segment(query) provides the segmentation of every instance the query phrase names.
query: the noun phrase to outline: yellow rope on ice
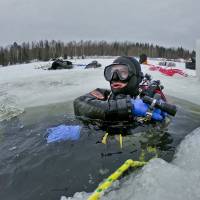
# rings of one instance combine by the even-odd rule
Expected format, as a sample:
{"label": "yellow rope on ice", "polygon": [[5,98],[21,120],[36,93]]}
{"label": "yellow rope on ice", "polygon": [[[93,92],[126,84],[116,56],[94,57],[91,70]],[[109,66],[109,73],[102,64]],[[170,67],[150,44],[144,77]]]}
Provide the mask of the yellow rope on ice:
{"label": "yellow rope on ice", "polygon": [[131,167],[141,167],[145,165],[147,163],[145,162],[138,161],[134,161],[130,159],[128,160],[121,166],[111,175],[99,186],[98,187],[94,192],[88,199],[89,200],[99,200],[102,194],[102,192],[103,192],[111,186],[113,182],[117,180],[121,175]]}

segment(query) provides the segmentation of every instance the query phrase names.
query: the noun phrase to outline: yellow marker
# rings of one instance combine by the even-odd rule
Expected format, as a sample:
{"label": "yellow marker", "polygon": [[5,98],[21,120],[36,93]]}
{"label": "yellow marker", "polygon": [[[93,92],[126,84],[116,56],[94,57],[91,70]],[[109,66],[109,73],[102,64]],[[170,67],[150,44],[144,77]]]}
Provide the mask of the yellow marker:
{"label": "yellow marker", "polygon": [[156,154],[155,155],[155,157],[158,157],[158,153],[156,148],[151,146],[148,146],[147,148],[147,152],[152,153]]}
{"label": "yellow marker", "polygon": [[119,136],[120,148],[122,149],[123,138],[121,134]]}
{"label": "yellow marker", "polygon": [[139,159],[139,161],[143,161],[141,162],[145,161],[145,153],[143,149],[142,148],[141,153]]}
{"label": "yellow marker", "polygon": [[89,200],[99,200],[103,192],[111,186],[113,182],[117,180],[123,173],[124,172],[130,168],[131,167],[141,167],[145,165],[146,163],[147,162],[134,161],[130,159],[129,159],[111,175],[105,180],[105,182],[100,185],[88,199]]}
{"label": "yellow marker", "polygon": [[107,144],[107,140],[108,134],[107,132],[103,137],[102,142],[103,144]]}

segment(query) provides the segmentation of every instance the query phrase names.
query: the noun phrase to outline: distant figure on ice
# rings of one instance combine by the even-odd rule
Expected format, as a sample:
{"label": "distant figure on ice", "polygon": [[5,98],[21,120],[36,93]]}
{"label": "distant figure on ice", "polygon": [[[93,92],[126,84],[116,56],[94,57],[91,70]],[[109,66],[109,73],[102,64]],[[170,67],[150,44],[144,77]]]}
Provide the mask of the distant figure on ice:
{"label": "distant figure on ice", "polygon": [[86,65],[85,69],[93,68],[97,68],[101,67],[101,64],[99,63],[95,60],[90,63]]}
{"label": "distant figure on ice", "polygon": [[142,64],[147,64],[147,55],[145,54],[141,54],[139,58],[139,63]]}
{"label": "distant figure on ice", "polygon": [[151,77],[149,75],[143,76],[139,62],[135,59],[131,57],[121,56],[114,60],[112,64],[108,65],[104,70],[104,76],[106,80],[110,82],[111,90],[97,88],[89,93],[79,97],[74,100],[74,111],[76,116],[86,122],[93,123],[98,125],[103,128],[110,131],[118,129],[123,130],[123,131],[130,127],[137,127],[138,125],[149,124],[149,123],[154,124],[165,124],[169,115],[175,115],[176,111],[176,107],[166,103],[166,99],[162,91],[163,87],[160,85],[160,81],[151,81]]}

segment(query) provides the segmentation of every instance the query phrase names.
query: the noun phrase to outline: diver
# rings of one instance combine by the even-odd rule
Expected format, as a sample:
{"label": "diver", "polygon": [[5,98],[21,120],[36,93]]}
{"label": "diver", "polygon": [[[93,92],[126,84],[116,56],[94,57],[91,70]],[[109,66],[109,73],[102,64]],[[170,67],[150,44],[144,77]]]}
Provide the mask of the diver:
{"label": "diver", "polygon": [[83,127],[80,123],[77,125],[67,125],[63,124],[56,127],[49,128],[47,131],[47,143],[69,140],[72,141],[77,141],[81,136],[88,137],[86,134],[81,134],[89,127],[92,133],[97,130],[99,134],[97,138],[95,135],[96,144],[106,144],[105,153],[101,153],[102,157],[114,155],[122,153],[122,148],[125,156],[130,155],[137,157],[141,161],[145,161],[150,158],[161,155],[163,147],[167,145],[168,141],[162,141],[167,136],[166,131],[161,128],[167,126],[169,115],[175,116],[176,112],[176,106],[167,103],[165,95],[163,93],[163,87],[159,80],[153,81],[151,80],[151,76],[147,74],[144,77],[139,63],[135,58],[124,56],[120,56],[113,61],[113,63],[105,67],[104,72],[104,77],[110,84],[110,89],[104,89],[98,88],[84,95],[79,97],[74,100],[74,110],[75,116],[83,122]]}
{"label": "diver", "polygon": [[[106,131],[107,134],[116,136],[117,135],[130,135],[138,128],[142,129],[143,127],[149,129],[149,125],[158,128],[166,127],[170,120],[170,115],[174,116],[176,113],[176,106],[167,103],[166,98],[162,91],[163,87],[159,80],[153,81],[151,80],[151,76],[147,74],[144,76],[141,70],[141,66],[137,60],[131,57],[121,56],[114,60],[113,63],[105,67],[104,72],[104,76],[107,81],[109,81],[111,90],[98,88],[84,95],[79,97],[74,100],[74,111],[76,118],[80,119],[84,124],[94,128]],[[50,128],[47,131],[47,143],[64,140],[78,140],[80,136],[81,126],[77,125],[62,125]],[[106,141],[106,135],[101,142]]]}
{"label": "diver", "polygon": [[104,74],[106,81],[109,81],[111,90],[98,88],[85,95],[79,97],[74,100],[74,112],[76,117],[87,123],[97,124],[101,128],[106,130],[109,132],[115,131],[119,129],[125,131],[131,127],[136,127],[140,125],[147,124],[166,123],[169,114],[174,116],[176,112],[176,107],[166,103],[166,98],[162,91],[163,87],[160,83],[160,81],[151,81],[151,77],[149,75],[143,76],[139,62],[135,58],[126,56],[120,56],[113,61],[113,63],[105,67]]}

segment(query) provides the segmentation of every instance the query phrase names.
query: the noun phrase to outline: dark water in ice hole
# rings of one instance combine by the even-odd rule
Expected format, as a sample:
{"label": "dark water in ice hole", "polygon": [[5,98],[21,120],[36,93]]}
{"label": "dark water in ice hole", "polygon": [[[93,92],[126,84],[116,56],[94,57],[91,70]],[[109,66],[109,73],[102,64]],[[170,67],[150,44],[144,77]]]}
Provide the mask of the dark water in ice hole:
{"label": "dark water in ice hole", "polygon": [[161,134],[155,133],[152,129],[145,131],[139,128],[135,130],[136,134],[123,137],[123,148],[120,149],[117,136],[108,137],[108,144],[106,145],[99,143],[106,132],[83,126],[80,139],[75,142],[68,141],[51,144],[46,144],[44,137],[47,128],[63,124],[79,124],[81,123],[74,119],[73,113],[72,102],[61,103],[31,108],[26,109],[24,114],[9,121],[5,121],[0,124],[0,199],[11,200],[45,200],[43,199],[53,200],[60,199],[60,195],[71,196],[76,192],[84,191],[91,192],[97,187],[100,182],[114,171],[126,160],[130,158],[136,160],[140,157],[142,149],[146,152],[145,158],[148,159],[155,155],[145,151],[147,146],[155,146],[160,157],[167,161],[171,161],[177,146],[185,136],[191,132],[195,128],[200,126],[200,106],[178,99],[172,98],[173,102],[178,105],[178,113],[169,126],[167,131]]}

